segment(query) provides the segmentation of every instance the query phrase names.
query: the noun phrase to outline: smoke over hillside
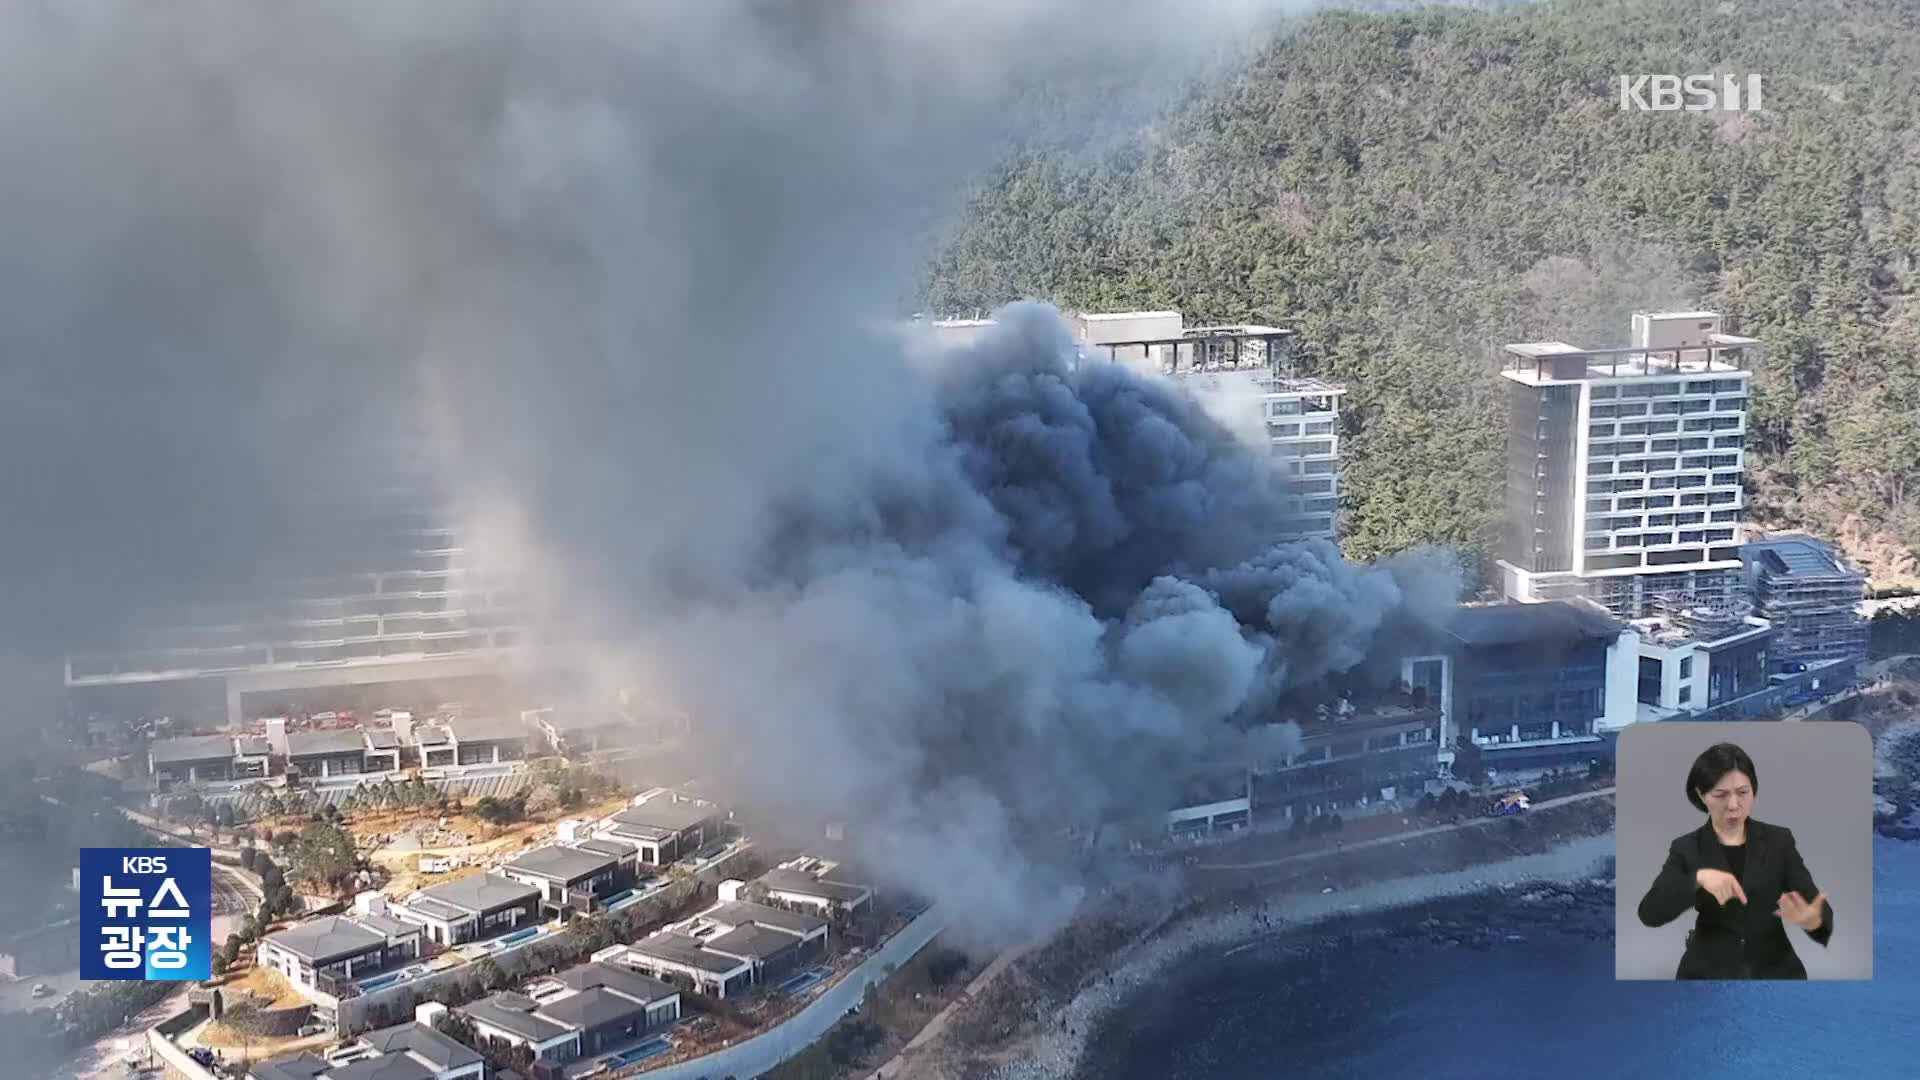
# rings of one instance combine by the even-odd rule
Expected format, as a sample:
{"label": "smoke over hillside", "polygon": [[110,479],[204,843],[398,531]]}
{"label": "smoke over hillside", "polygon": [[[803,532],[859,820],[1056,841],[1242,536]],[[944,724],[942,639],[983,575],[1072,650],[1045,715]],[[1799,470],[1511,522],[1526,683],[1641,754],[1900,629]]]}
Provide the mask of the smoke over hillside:
{"label": "smoke over hillside", "polygon": [[10,165],[0,206],[4,433],[10,520],[0,649],[19,671],[39,670],[64,638],[110,630],[130,613],[293,565],[309,572],[364,562],[353,508],[429,430],[434,468],[493,507],[472,540],[480,555],[537,574],[551,608],[591,621],[596,670],[613,686],[645,667],[650,691],[686,709],[715,772],[798,824],[855,819],[874,867],[948,899],[983,933],[1045,921],[1070,874],[1025,849],[1032,835],[1156,803],[1196,756],[1244,752],[1230,722],[1259,716],[1286,688],[1384,656],[1387,641],[1451,599],[1454,581],[1435,559],[1351,568],[1326,545],[1268,546],[1279,506],[1256,458],[1167,385],[1107,367],[1071,371],[1064,330],[1044,308],[1012,309],[990,340],[928,368],[870,325],[893,316],[931,231],[1048,83],[1046,119],[1134,123],[1103,90],[1161,93],[1289,5],[1245,0],[1198,3],[787,4],[730,1],[675,5],[374,4],[13,5],[0,18],[0,150]]}

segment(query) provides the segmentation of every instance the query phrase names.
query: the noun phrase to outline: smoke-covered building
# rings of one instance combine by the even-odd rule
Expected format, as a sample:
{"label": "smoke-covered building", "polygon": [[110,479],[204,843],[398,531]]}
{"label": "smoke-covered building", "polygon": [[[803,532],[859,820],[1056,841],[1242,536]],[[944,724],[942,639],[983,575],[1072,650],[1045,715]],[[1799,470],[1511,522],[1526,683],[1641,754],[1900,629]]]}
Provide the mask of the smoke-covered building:
{"label": "smoke-covered building", "polygon": [[1572,767],[1611,757],[1610,736],[1636,720],[1635,686],[1638,640],[1632,628],[1589,600],[1577,599],[1527,604],[1467,605],[1455,610],[1429,653],[1402,660],[1402,680],[1419,700],[1438,706],[1447,735],[1446,763],[1451,764],[1459,750],[1471,747],[1482,765],[1502,775],[1558,767]]}
{"label": "smoke-covered building", "polygon": [[[1346,391],[1343,385],[1298,374],[1293,367],[1292,330],[1254,325],[1187,327],[1178,311],[1071,313],[1063,316],[1083,362],[1116,362],[1146,373],[1172,377],[1194,394],[1215,418],[1253,443],[1266,447],[1286,481],[1290,527],[1282,537],[1337,539],[1340,493],[1340,407]],[[950,347],[971,345],[996,324],[989,318],[939,320],[923,324],[939,344]]]}
{"label": "smoke-covered building", "polygon": [[249,701],[273,701],[264,711],[279,711],[277,698],[323,689],[438,682],[451,685],[497,675],[503,658],[523,642],[520,601],[512,580],[476,569],[452,526],[456,513],[417,489],[397,490],[364,521],[343,523],[355,544],[368,550],[366,570],[237,590],[233,597],[210,596],[188,609],[141,617],[146,621],[106,646],[83,642],[66,657],[65,685],[82,708],[126,709],[125,701],[166,702],[166,706],[132,707],[141,712],[176,710],[223,714],[225,726],[236,728],[257,715]]}
{"label": "smoke-covered building", "polygon": [[1443,731],[1441,713],[1435,705],[1400,696],[1357,703],[1345,699],[1297,718],[1303,736],[1299,751],[1278,761],[1258,764],[1251,775],[1249,791],[1253,813],[1266,820],[1292,820],[1348,811],[1377,803],[1419,796],[1440,773]]}
{"label": "smoke-covered building", "polygon": [[1707,311],[1634,315],[1632,345],[1622,348],[1584,349],[1556,340],[1507,345],[1503,355],[1503,381],[1508,399],[1506,519],[1499,560],[1506,596],[1524,603],[1586,595],[1622,618],[1647,617],[1657,596],[1684,594],[1714,603],[1741,593],[1744,444],[1749,373],[1760,342],[1724,332],[1722,316]]}

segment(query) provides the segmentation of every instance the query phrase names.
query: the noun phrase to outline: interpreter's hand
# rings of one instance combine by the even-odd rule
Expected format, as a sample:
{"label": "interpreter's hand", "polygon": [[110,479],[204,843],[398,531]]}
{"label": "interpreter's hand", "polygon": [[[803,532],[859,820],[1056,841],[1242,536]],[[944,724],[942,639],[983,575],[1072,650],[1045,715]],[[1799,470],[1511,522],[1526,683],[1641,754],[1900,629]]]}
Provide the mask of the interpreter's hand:
{"label": "interpreter's hand", "polygon": [[1819,894],[1810,901],[1803,898],[1798,892],[1789,891],[1781,895],[1778,908],[1775,914],[1809,932],[1817,930],[1824,919],[1824,894]]}
{"label": "interpreter's hand", "polygon": [[1738,878],[1729,872],[1711,868],[1703,868],[1696,872],[1696,882],[1698,887],[1707,891],[1723,906],[1736,899],[1743,903],[1749,902]]}

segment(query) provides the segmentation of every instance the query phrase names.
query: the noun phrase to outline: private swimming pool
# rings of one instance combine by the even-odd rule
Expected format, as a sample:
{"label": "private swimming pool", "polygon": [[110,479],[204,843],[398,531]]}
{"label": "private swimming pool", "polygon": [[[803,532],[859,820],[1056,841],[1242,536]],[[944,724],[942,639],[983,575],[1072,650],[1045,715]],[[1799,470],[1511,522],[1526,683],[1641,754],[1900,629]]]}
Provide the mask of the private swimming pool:
{"label": "private swimming pool", "polygon": [[664,1037],[656,1037],[644,1043],[603,1060],[605,1064],[613,1068],[621,1068],[672,1050],[672,1042]]}
{"label": "private swimming pool", "polygon": [[502,948],[513,946],[537,936],[542,932],[540,927],[535,926],[519,930],[498,939],[497,945]]}

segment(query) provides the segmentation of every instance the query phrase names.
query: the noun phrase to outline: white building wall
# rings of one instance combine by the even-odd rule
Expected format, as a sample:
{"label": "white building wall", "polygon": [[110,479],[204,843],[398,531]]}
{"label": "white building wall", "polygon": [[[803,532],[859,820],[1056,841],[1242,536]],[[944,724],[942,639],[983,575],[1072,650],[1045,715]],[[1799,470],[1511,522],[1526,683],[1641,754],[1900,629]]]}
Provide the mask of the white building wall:
{"label": "white building wall", "polygon": [[1629,628],[1623,631],[1617,639],[1609,646],[1606,659],[1606,679],[1604,713],[1598,726],[1606,730],[1618,730],[1635,721],[1638,716],[1638,664],[1640,656],[1640,640],[1637,632]]}

